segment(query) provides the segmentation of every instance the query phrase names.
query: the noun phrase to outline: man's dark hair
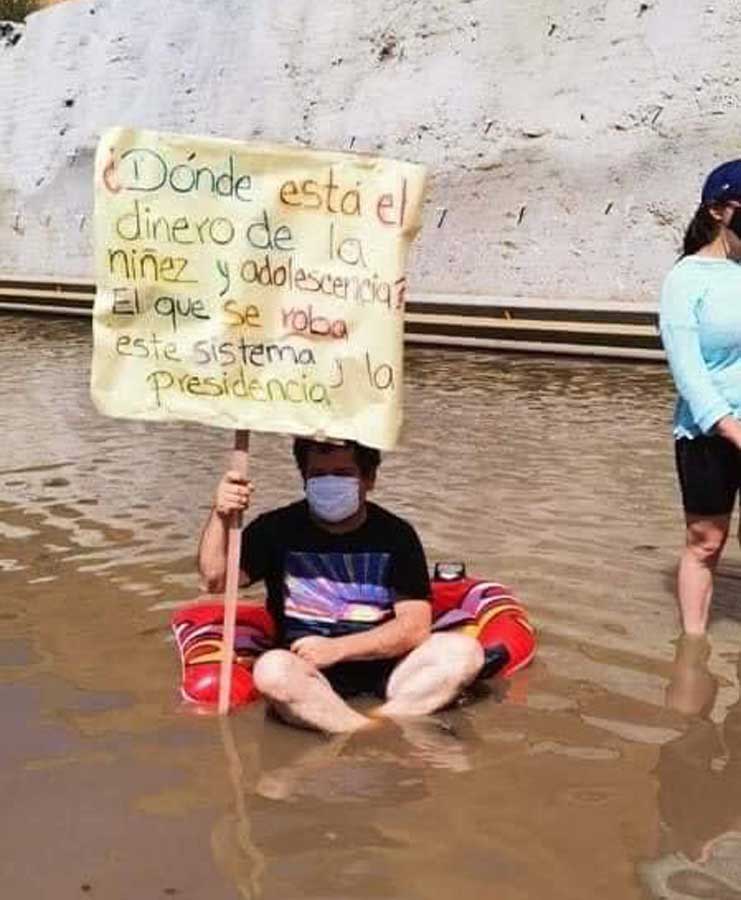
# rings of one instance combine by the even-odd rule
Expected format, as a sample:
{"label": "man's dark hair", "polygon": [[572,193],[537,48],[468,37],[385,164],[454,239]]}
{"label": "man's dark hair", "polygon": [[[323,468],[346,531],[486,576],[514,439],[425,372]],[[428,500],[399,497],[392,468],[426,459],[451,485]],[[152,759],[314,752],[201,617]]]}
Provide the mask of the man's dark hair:
{"label": "man's dark hair", "polygon": [[293,454],[301,474],[305,477],[309,451],[313,449],[319,453],[329,453],[338,448],[350,448],[353,452],[353,457],[363,477],[373,477],[381,461],[381,455],[379,450],[371,448],[354,441],[347,441],[342,444],[315,441],[307,438],[294,438]]}

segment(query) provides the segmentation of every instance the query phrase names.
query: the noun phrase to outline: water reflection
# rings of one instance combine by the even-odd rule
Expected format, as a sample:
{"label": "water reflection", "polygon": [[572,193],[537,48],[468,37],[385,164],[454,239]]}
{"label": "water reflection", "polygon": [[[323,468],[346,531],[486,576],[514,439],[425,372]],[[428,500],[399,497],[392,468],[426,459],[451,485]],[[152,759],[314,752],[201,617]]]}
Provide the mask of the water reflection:
{"label": "water reflection", "polygon": [[688,716],[696,715],[706,720],[712,711],[718,691],[718,680],[709,672],[708,663],[713,649],[707,636],[680,635],[676,643],[676,649],[671,678],[667,687],[666,698],[666,706]]}
{"label": "water reflection", "polygon": [[432,773],[448,773],[449,777],[460,777],[471,768],[470,750],[480,744],[466,710],[456,710],[444,715],[403,723],[383,722],[365,732],[322,738],[310,733],[289,730],[267,718],[253,735],[257,740],[246,748],[233,721],[219,723],[234,790],[234,810],[214,824],[212,846],[217,865],[235,881],[243,897],[283,898],[291,895],[292,886],[302,884],[302,896],[369,897],[368,877],[372,878],[374,896],[410,896],[397,884],[393,868],[372,867],[368,857],[393,858],[400,852],[409,852],[419,833],[400,834],[392,819],[429,801],[435,790]]}
{"label": "water reflection", "polygon": [[355,803],[368,801],[401,803],[424,796],[425,773],[430,767],[460,773],[470,770],[470,752],[476,736],[469,719],[459,716],[454,726],[438,717],[382,722],[356,735],[343,735],[319,742],[308,739],[304,746],[287,743],[289,758],[276,761],[276,738],[272,736],[267,748],[270,755],[264,758],[256,791],[263,798],[289,802],[308,797],[330,803]]}
{"label": "water reflection", "polygon": [[[706,638],[682,637],[677,642],[673,671],[667,690],[667,706],[692,718],[683,734],[661,746],[656,772],[659,783],[658,804],[660,820],[660,833],[657,859],[642,865],[641,874],[653,897],[669,900],[689,900],[693,898],[712,898],[716,900],[739,900],[741,896],[741,700],[737,700],[728,710],[723,720],[715,722],[710,718],[718,695],[719,681],[708,668],[712,647]],[[741,657],[736,662],[738,672]]]}
{"label": "water reflection", "polygon": [[[219,731],[224,752],[225,761],[234,797],[234,814],[227,814],[219,820],[213,828],[211,844],[215,860],[220,869],[227,874],[231,883],[235,884],[244,900],[254,900],[261,896],[265,865],[263,855],[255,844],[252,833],[253,829],[247,804],[248,791],[250,787],[237,743],[231,721],[228,717],[219,718]],[[251,771],[255,772],[254,753],[249,749],[253,765]]]}

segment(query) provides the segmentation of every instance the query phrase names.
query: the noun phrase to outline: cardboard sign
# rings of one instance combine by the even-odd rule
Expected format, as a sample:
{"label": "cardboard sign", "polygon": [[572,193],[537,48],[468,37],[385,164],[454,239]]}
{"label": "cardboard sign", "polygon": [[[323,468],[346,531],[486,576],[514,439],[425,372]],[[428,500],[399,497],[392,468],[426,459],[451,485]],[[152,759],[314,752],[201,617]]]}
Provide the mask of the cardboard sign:
{"label": "cardboard sign", "polygon": [[384,449],[394,447],[400,426],[403,378],[403,317],[406,293],[404,269],[408,246],[418,232],[424,177],[422,166],[370,156],[113,128],[102,137],[95,164],[95,253],[97,286],[91,392],[98,410],[110,416],[161,421],[184,420],[220,427],[350,439]]}

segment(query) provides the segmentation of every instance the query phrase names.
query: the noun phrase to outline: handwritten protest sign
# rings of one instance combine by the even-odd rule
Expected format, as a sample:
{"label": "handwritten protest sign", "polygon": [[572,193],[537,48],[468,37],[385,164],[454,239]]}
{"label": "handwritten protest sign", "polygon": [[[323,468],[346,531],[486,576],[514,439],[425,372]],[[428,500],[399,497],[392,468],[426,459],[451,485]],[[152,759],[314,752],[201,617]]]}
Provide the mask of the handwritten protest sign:
{"label": "handwritten protest sign", "polygon": [[110,416],[154,420],[187,420],[220,427],[353,439],[384,449],[394,446],[401,421],[403,318],[406,290],[404,267],[408,246],[418,231],[424,179],[422,166],[370,156],[113,128],[101,137],[95,168],[95,255],[98,290],[95,303],[92,396],[100,411]]}

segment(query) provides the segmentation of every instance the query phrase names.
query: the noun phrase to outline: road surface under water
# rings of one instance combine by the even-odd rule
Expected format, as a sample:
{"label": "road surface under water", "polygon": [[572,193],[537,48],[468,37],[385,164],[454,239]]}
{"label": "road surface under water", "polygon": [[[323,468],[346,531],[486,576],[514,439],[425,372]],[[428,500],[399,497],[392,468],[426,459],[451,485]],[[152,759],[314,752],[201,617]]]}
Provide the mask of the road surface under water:
{"label": "road surface under water", "polygon": [[[125,900],[173,896],[203,900],[495,897],[499,899],[741,898],[741,717],[738,704],[739,548],[728,548],[719,576],[710,649],[678,643],[672,578],[683,529],[673,471],[670,425],[672,388],[663,366],[413,349],[408,352],[404,445],[383,462],[375,499],[416,523],[431,559],[464,559],[470,571],[511,583],[529,607],[541,634],[540,652],[533,667],[458,708],[416,723],[334,740],[292,730],[267,719],[260,704],[221,722],[188,712],[178,698],[178,662],[168,629],[172,610],[197,594],[194,560],[197,537],[229,448],[229,433],[191,426],[157,426],[101,418],[88,400],[89,322],[4,316],[0,321],[0,409],[4,426],[0,462],[0,789],[0,883],[13,900],[90,897]],[[251,466],[257,512],[298,497],[301,487],[284,437],[255,436]]]}

